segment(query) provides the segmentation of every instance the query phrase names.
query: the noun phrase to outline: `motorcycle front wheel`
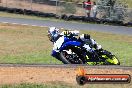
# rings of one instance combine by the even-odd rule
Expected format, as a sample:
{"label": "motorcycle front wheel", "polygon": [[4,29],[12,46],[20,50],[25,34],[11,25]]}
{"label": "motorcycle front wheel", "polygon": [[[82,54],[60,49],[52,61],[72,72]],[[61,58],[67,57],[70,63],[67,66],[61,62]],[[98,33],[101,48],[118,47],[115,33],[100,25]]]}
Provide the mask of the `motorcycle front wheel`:
{"label": "motorcycle front wheel", "polygon": [[81,53],[80,48],[74,47],[75,46],[71,46],[64,49],[65,50],[60,51],[60,57],[61,61],[65,64],[84,64],[85,62],[83,59],[83,55]]}

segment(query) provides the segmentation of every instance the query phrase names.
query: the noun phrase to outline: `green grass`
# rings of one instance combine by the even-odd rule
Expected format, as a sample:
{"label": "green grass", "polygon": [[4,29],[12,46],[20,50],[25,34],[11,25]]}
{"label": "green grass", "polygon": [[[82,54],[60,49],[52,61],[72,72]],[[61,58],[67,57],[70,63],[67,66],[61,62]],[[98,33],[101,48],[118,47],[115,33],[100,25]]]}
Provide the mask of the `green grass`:
{"label": "green grass", "polygon": [[[128,4],[128,8],[132,8],[132,0],[122,0],[123,2],[126,2]],[[121,0],[120,0],[121,1]]]}
{"label": "green grass", "polygon": [[[19,18],[29,19],[40,20],[51,20],[51,18],[47,18],[34,16],[30,16],[21,14],[17,14],[4,12],[0,12],[0,17],[6,17]],[[52,19],[54,21],[60,21],[62,20]]]}
{"label": "green grass", "polygon": [[[62,64],[61,62],[50,56],[51,51],[53,46],[51,42],[48,40],[47,33],[48,28],[44,27],[45,28],[39,27],[26,26],[7,24],[0,24],[0,63],[29,63],[27,64],[38,63],[46,64],[53,63]],[[89,33],[98,43],[102,45],[103,48],[109,51],[110,51],[118,57],[121,63],[121,65],[130,66],[132,66],[132,36],[116,35],[115,34],[103,33],[92,31],[79,31],[82,33]]]}
{"label": "green grass", "polygon": [[60,83],[55,83],[41,84],[26,83],[22,83],[22,84],[6,85],[1,85],[0,88],[131,88],[131,85],[129,84],[86,84],[83,86],[75,85]]}
{"label": "green grass", "polygon": [[17,85],[19,84],[9,85],[4,85],[0,86],[0,88],[72,88],[72,87],[65,84],[31,84],[27,83],[23,83],[21,84]]}
{"label": "green grass", "polygon": [[13,25],[7,24],[2,24],[0,28],[0,53],[0,63],[48,63],[52,61],[55,62],[57,62],[58,61],[50,56],[50,52],[52,49],[52,43],[50,42],[49,41],[46,35],[47,35],[47,28],[36,27],[26,26]]}

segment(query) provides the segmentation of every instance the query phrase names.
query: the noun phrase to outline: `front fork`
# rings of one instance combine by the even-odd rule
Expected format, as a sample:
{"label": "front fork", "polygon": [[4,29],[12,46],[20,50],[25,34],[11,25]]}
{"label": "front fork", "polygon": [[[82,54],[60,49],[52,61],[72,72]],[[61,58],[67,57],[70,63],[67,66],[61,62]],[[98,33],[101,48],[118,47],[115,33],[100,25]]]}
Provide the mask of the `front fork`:
{"label": "front fork", "polygon": [[54,50],[52,50],[51,56],[52,56],[57,59],[61,61],[60,57],[59,56],[59,52],[57,52]]}

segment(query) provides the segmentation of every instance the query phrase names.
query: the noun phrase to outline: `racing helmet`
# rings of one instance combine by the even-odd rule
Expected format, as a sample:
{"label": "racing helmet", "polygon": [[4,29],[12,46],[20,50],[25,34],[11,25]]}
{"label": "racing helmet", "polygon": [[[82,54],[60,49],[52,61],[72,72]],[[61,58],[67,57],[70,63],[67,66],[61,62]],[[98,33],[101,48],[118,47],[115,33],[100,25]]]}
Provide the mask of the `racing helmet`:
{"label": "racing helmet", "polygon": [[51,42],[54,42],[57,37],[58,37],[59,33],[59,29],[58,29],[55,27],[49,27],[48,33],[48,37]]}

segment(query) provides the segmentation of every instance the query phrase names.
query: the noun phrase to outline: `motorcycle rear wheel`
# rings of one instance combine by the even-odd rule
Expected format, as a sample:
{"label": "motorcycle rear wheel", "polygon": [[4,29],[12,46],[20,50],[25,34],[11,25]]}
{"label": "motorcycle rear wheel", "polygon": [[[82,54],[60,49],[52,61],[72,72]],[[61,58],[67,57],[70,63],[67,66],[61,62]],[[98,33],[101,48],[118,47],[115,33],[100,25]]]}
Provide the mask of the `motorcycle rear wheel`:
{"label": "motorcycle rear wheel", "polygon": [[120,62],[118,58],[114,55],[112,55],[112,58],[106,59],[106,65],[120,65]]}

